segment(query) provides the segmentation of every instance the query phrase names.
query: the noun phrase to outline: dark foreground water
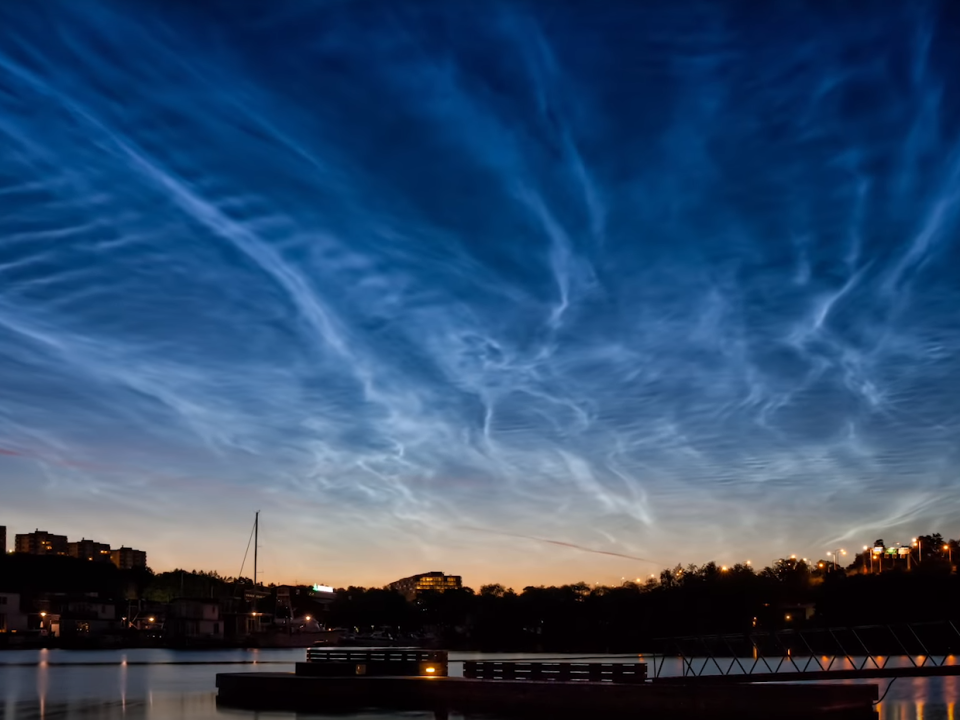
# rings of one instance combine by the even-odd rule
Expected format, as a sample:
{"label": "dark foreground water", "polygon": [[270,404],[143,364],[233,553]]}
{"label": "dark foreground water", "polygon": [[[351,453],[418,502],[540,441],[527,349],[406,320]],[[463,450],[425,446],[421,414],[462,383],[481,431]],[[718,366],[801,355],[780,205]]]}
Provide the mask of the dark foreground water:
{"label": "dark foreground water", "polygon": [[[95,651],[17,651],[0,653],[0,720],[210,720],[214,718],[306,718],[304,714],[244,712],[216,707],[215,675],[220,672],[243,671],[292,671],[294,662],[303,657],[303,649],[239,650],[192,652],[157,650]],[[960,678],[897,679],[879,708],[881,720],[954,720],[960,691]],[[432,713],[370,712],[348,716],[346,720],[370,717],[433,720]],[[482,657],[472,653],[452,653],[451,674],[460,674],[459,660]],[[503,654],[484,658],[516,659],[522,656]],[[881,693],[889,681],[880,681]],[[676,662],[670,670],[680,672]]]}

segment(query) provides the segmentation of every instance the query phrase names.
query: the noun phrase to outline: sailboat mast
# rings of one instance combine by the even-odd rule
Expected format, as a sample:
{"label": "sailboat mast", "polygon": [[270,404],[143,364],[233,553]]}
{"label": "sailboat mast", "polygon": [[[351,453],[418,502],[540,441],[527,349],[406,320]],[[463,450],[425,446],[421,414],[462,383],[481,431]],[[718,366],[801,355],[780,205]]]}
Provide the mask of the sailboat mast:
{"label": "sailboat mast", "polygon": [[259,511],[257,511],[255,515],[254,538],[254,601],[256,603],[258,583],[258,538],[259,516]]}

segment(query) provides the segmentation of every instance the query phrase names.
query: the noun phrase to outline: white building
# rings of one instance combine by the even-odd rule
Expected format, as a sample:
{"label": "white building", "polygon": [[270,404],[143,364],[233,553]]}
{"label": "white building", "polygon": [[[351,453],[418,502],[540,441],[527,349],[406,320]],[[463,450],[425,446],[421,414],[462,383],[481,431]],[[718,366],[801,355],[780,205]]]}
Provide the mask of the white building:
{"label": "white building", "polygon": [[0,593],[0,633],[25,632],[28,628],[28,618],[26,613],[21,612],[21,599],[19,593]]}
{"label": "white building", "polygon": [[224,635],[224,627],[220,615],[220,607],[218,602],[214,600],[192,599],[175,599],[171,604],[168,614],[166,628],[171,636],[177,638],[204,639],[222,639]]}

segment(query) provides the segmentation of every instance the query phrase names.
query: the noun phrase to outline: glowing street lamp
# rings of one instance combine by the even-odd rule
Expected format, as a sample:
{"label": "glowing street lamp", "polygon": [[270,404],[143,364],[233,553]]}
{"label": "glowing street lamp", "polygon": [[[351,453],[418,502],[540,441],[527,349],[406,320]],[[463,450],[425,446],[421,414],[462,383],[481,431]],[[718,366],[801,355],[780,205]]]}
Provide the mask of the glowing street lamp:
{"label": "glowing street lamp", "polygon": [[918,562],[922,562],[922,541],[918,538],[912,538],[911,542],[914,547],[917,547],[918,551]]}
{"label": "glowing street lamp", "polygon": [[952,564],[952,546],[948,543],[943,545],[943,549],[948,552],[948,559],[951,564]]}
{"label": "glowing street lamp", "polygon": [[847,555],[845,549],[838,549],[831,552],[827,552],[828,556],[832,556],[833,560],[834,570],[836,570],[838,566],[838,560],[841,555]]}

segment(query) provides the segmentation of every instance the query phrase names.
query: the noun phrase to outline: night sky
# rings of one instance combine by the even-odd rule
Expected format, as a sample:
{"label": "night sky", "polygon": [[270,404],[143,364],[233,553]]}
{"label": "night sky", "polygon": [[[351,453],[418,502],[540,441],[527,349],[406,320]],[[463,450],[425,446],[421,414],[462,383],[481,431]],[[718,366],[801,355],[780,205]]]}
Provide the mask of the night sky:
{"label": "night sky", "polygon": [[960,3],[638,2],[95,2],[0,3],[0,520],[13,534],[39,528],[147,550],[151,567],[239,571],[255,510],[262,510],[262,580],[378,585],[423,570],[462,573],[466,583],[617,582],[682,562],[766,563],[783,554],[811,555],[934,531],[960,537]]}

